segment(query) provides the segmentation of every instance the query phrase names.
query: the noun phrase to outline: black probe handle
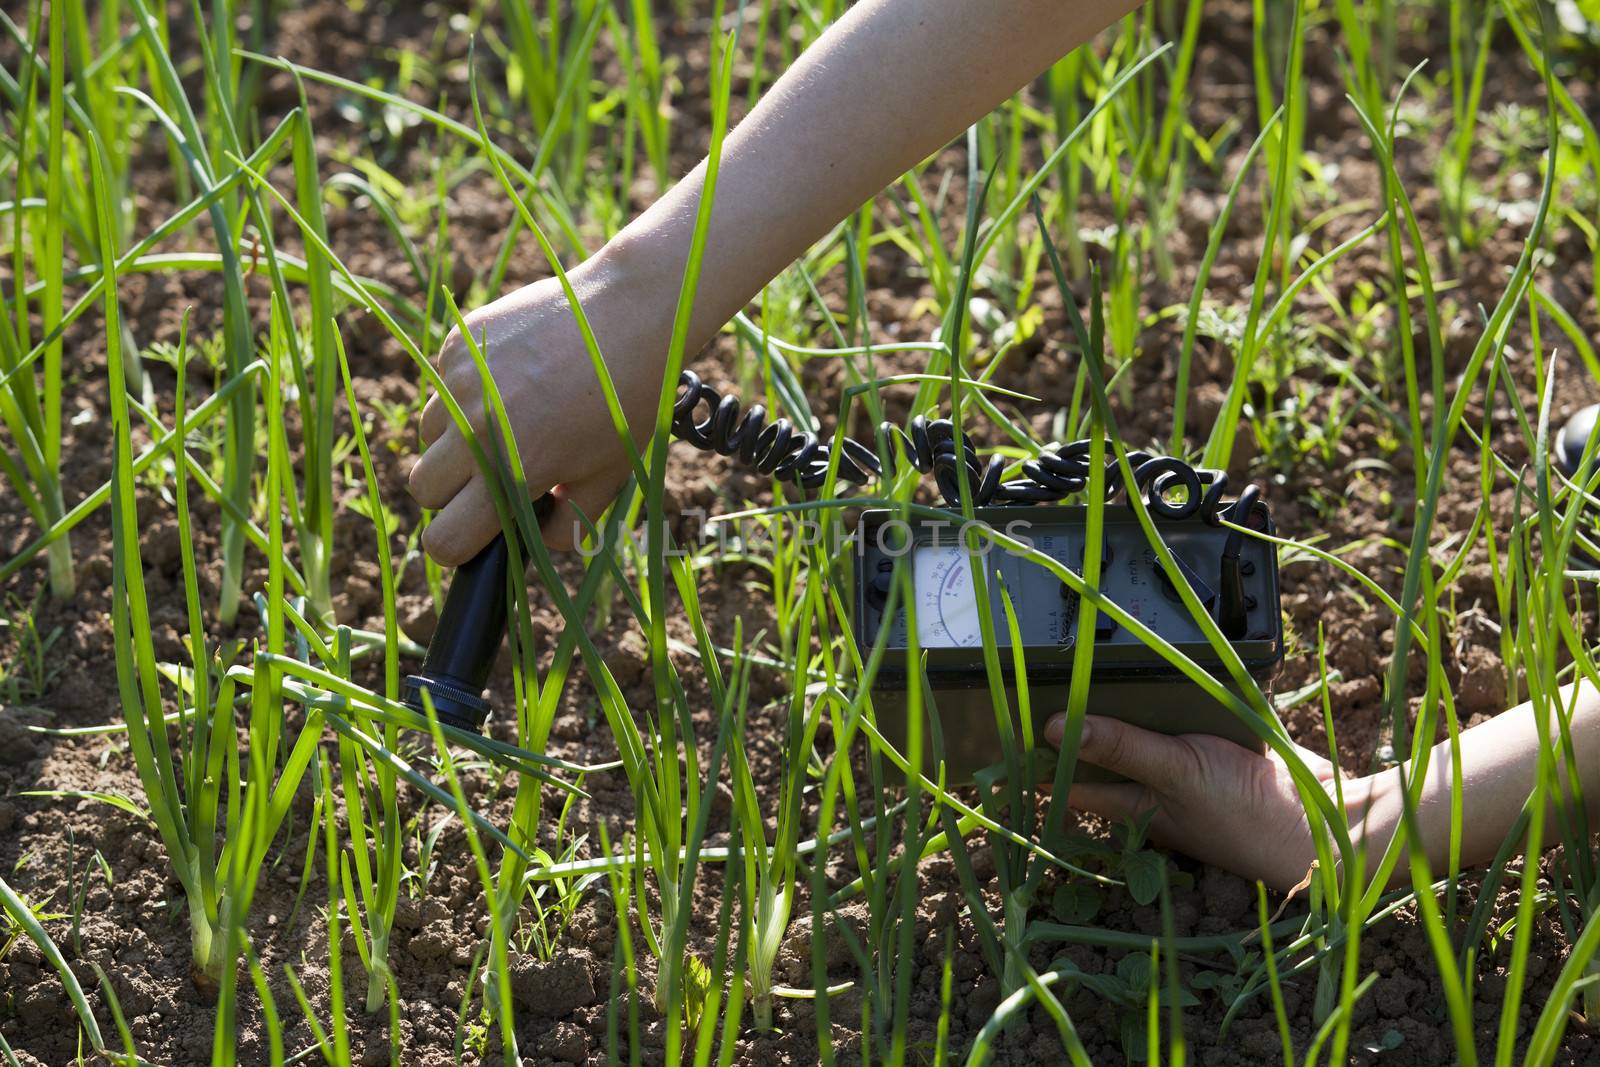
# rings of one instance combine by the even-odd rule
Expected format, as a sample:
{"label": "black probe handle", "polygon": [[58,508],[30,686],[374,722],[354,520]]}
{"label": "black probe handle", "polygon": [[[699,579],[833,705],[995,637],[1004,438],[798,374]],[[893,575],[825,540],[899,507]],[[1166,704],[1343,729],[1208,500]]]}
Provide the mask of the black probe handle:
{"label": "black probe handle", "polygon": [[478,555],[456,570],[424,662],[424,673],[447,675],[470,684],[470,688],[481,691],[486,683],[506,627],[506,580],[509,563],[509,549],[503,533],[497,535]]}
{"label": "black probe handle", "polygon": [[[426,689],[440,723],[480,734],[491,707],[482,696],[507,627],[507,581],[511,555],[503,532],[473,558],[456,569],[420,673],[407,677],[402,700],[415,711],[425,715],[422,693]],[[534,503],[535,514],[542,520],[555,505],[548,493]]]}

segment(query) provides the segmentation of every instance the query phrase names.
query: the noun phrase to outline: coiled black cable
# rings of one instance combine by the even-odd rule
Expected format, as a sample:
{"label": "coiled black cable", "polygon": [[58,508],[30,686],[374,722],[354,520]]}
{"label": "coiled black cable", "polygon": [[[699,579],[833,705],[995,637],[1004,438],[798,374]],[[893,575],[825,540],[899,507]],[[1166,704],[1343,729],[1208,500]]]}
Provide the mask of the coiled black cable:
{"label": "coiled black cable", "polygon": [[[509,555],[504,537],[499,537],[457,572],[420,674],[407,677],[403,700],[421,715],[430,702],[441,723],[479,733],[490,709],[482,695],[504,628]],[[891,465],[903,455],[920,473],[933,473],[948,506],[959,509],[963,478],[973,505],[1030,504],[1059,500],[1088,487],[1090,441],[1077,441],[1045,451],[1022,465],[1023,477],[1002,482],[1003,461],[996,455],[981,465],[968,441],[957,461],[957,433],[950,419],[929,420],[918,416],[904,429],[886,421],[879,426],[878,444]],[[799,429],[784,417],[771,421],[760,404],[742,411],[738,399],[704,384],[692,371],[684,370],[673,409],[673,434],[701,449],[733,456],[760,472],[813,489],[827,481],[829,451],[812,431]],[[1174,520],[1198,515],[1213,527],[1226,518],[1238,525],[1256,516],[1257,487],[1249,485],[1231,505],[1221,499],[1229,483],[1224,472],[1195,468],[1178,459],[1136,452],[1129,454],[1136,488],[1152,512]],[[1230,530],[1222,552],[1218,622],[1230,640],[1245,636],[1251,604],[1242,579],[1241,530]],[[866,484],[885,473],[878,453],[846,436],[840,442],[839,476],[849,483]],[[1104,472],[1108,498],[1124,488],[1120,468],[1113,459]],[[533,505],[544,514],[553,500],[548,494]],[[703,405],[709,413],[703,421],[696,418]],[[1183,499],[1169,498],[1181,488]]]}
{"label": "coiled black cable", "polygon": [[[1087,488],[1091,441],[1079,440],[1046,450],[1022,464],[1022,477],[1002,482],[1004,462],[998,455],[981,464],[970,441],[964,443],[962,462],[957,460],[956,430],[950,419],[929,420],[919,414],[904,428],[887,421],[879,425],[878,442],[890,465],[886,475],[893,476],[896,459],[902,454],[920,473],[933,474],[948,507],[959,508],[963,472],[973,506],[1052,503]],[[800,429],[784,417],[771,421],[762,404],[743,410],[737,396],[725,395],[686,369],[681,374],[672,420],[673,434],[701,449],[733,457],[762,474],[790,481],[811,490],[826,482],[829,450],[813,431]],[[1178,458],[1136,451],[1127,454],[1137,490],[1152,513],[1172,521],[1198,517],[1215,527],[1225,518],[1240,525],[1251,513],[1260,491],[1249,485],[1235,502],[1224,501],[1229,482],[1226,471],[1195,467]],[[878,453],[847,436],[842,439],[838,478],[853,484],[867,484],[886,473]],[[1105,483],[1108,500],[1124,488],[1121,468],[1112,456],[1106,465]],[[1232,531],[1226,547],[1237,557],[1240,533]],[[698,416],[702,406],[708,413],[702,421]]]}

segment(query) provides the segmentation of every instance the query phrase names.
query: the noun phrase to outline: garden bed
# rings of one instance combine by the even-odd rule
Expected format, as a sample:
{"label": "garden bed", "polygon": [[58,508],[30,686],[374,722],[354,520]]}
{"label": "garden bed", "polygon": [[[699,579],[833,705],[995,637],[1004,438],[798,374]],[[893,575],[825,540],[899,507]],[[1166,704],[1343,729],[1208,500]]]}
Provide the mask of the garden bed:
{"label": "garden bed", "polygon": [[[87,796],[27,796],[37,790],[143,797],[127,746],[116,734],[83,732],[121,722],[110,613],[113,567],[110,516],[103,508],[74,533],[79,590],[68,603],[50,599],[42,562],[0,586],[14,621],[36,602],[40,687],[0,710],[0,873],[26,899],[70,916],[49,921],[108,1037],[116,1032],[93,968],[104,969],[143,1058],[169,1064],[208,1062],[215,1037],[213,1004],[189,979],[189,937],[182,896],[149,820]],[[1352,328],[1311,292],[1295,305],[1303,404],[1275,452],[1245,433],[1233,473],[1261,482],[1280,531],[1337,553],[1397,596],[1414,514],[1414,469],[1385,412],[1357,405],[1321,353]],[[402,894],[391,949],[398,992],[398,1033],[348,999],[357,1062],[388,1062],[392,1035],[403,1063],[499,1062],[497,1037],[481,1056],[459,1014],[488,920],[461,822],[402,787],[400,812],[419,821],[406,855],[426,883]],[[1393,615],[1334,569],[1303,557],[1284,564],[1282,590],[1291,651],[1276,684],[1285,693],[1316,682],[1318,633],[1325,639],[1340,763],[1352,775],[1370,771],[1381,746]],[[603,882],[588,891],[548,962],[519,953],[510,966],[520,1045],[528,1062],[600,1062],[606,1053],[618,934],[615,904]],[[303,865],[321,832],[308,779],[265,866],[248,925],[294,1053],[314,1042],[282,969],[290,965],[320,1018],[330,1011],[324,862]],[[1248,118],[1213,169],[1194,165],[1170,246],[1176,274],[1142,288],[1139,354],[1113,404],[1129,443],[1163,445],[1170,430],[1182,317],[1160,313],[1185,303],[1224,193],[1256,131]],[[938,855],[920,865],[907,1041],[917,1062],[930,1062],[943,1013],[951,1049],[963,1051],[1000,1002],[1000,981],[982,961],[953,862]],[[1355,1063],[1437,1064],[1457,1061],[1434,962],[1413,904],[1364,931],[1359,972],[1377,979],[1356,1004],[1350,1055]],[[466,39],[441,11],[314,1],[277,17],[262,50],[349,77],[387,76],[403,51],[463,70]],[[1314,202],[1325,208],[1382,202],[1381,173],[1342,85],[1333,23],[1308,30],[1306,150],[1321,170]],[[1503,709],[1507,695],[1494,586],[1481,545],[1449,591],[1454,625],[1446,667],[1464,725]],[[25,938],[0,957],[0,1031],[24,1065],[67,1063],[79,1049],[78,1025],[58,975]],[[67,333],[68,402],[63,452],[69,506],[111,478],[105,340],[96,314]],[[1199,1001],[1185,1013],[1189,1057],[1202,1065],[1255,1064],[1282,1055],[1271,999],[1256,997],[1221,1031],[1231,971],[1185,952],[1182,972]],[[1191,87],[1191,123],[1206,137],[1253,106],[1249,5],[1218,1],[1205,6]],[[1528,220],[1511,210],[1448,272],[1445,381],[1454,382],[1520,251]],[[306,83],[326,172],[367,154],[419,189],[430,185],[436,137],[411,125],[374,144],[345,92]],[[137,508],[155,648],[162,659],[186,661],[180,533],[170,492],[143,482]],[[138,345],[175,344],[185,308],[191,339],[220,329],[221,284],[213,274],[133,274],[121,282],[122,309]],[[1037,334],[1008,356],[995,381],[1040,399],[1015,408],[1047,440],[1055,412],[1071,402],[1077,351],[1057,295],[1044,292]],[[1179,939],[1251,930],[1258,924],[1256,888],[1231,874],[1172,857],[1171,928]],[[878,341],[926,338],[940,325],[927,282],[902,248],[879,244],[866,262],[867,314]],[[357,308],[340,314],[357,399],[372,412],[412,410],[420,385],[401,348]],[[343,486],[332,560],[337,620],[381,631],[382,609],[370,521],[354,512],[361,490]],[[492,254],[513,213],[490,175],[479,171],[452,189],[449,234],[457,293],[492,269]],[[672,521],[687,536],[695,508],[714,513],[771,500],[761,480],[678,444],[666,480]],[[663,17],[663,48],[680,63],[672,161],[682,174],[707,148],[706,24]],[[698,572],[700,604],[718,644],[775,626],[759,567],[726,562]],[[1248,179],[1206,288],[1207,307],[1242,309],[1260,256],[1262,185]],[[745,751],[765,801],[777,796],[789,683],[784,671],[753,667]],[[330,243],[353,270],[420,297],[388,233],[369,211],[329,207]],[[617,752],[581,667],[565,686],[549,752],[579,764],[613,761]],[[399,520],[398,554],[422,517],[404,489],[416,446],[414,423],[374,418],[369,430],[382,498]],[[1568,226],[1539,281],[1591,339],[1600,337],[1589,249]],[[593,637],[632,708],[655,702],[648,646],[625,609],[596,624]],[[780,1000],[774,1033],[741,1033],[735,1063],[813,1063],[818,1057],[812,1004]],[[1398,162],[1435,264],[1448,262],[1431,161],[1447,133],[1441,126],[1413,134]],[[1497,39],[1484,97],[1510,117],[1543,121],[1544,86],[1508,33]],[[596,855],[602,822],[617,841],[636,809],[619,769],[590,776],[567,821]],[[1479,448],[1463,435],[1451,455],[1433,541],[1467,533],[1481,503]],[[1127,1011],[1085,986],[1062,1000],[1094,1062],[1121,1062]],[[1197,350],[1189,402],[1191,446],[1202,444],[1233,374],[1230,354],[1204,336]],[[1555,912],[1539,914],[1519,1013],[1529,1027],[1570,948]],[[1482,146],[1473,158],[1485,184],[1512,182],[1506,202],[1537,197],[1540,132],[1522,145]],[[141,211],[160,219],[181,204],[165,147],[152,136],[133,157],[131,189]],[[1373,239],[1332,266],[1322,281],[1350,306],[1381,291],[1389,271],[1383,242]],[[1004,1033],[995,1063],[1060,1062],[1057,1029],[1037,1007]],[[1478,957],[1479,1053],[1492,1060],[1510,941]],[[1160,937],[1162,911],[1110,888],[1095,894],[1091,922],[1106,930]],[[1555,418],[1600,398],[1600,388],[1547,322],[1543,348],[1560,348]],[[399,612],[406,634],[426,643],[435,609],[419,556],[399,570]],[[499,824],[511,817],[513,777],[467,767],[462,785],[473,808]],[[958,143],[920,176],[930,198],[945,173],[955,176],[938,220],[947,236],[960,231],[966,159]],[[196,499],[196,553],[207,604],[221,586],[217,506]],[[803,894],[778,964],[789,985],[810,986],[811,911]],[[848,989],[829,998],[834,1048],[844,1063],[859,1057],[861,993]],[[239,1063],[268,1063],[268,1028],[254,994],[244,993],[236,1033]],[[689,938],[708,959],[716,939],[721,877],[701,878]],[[1314,1038],[1311,972],[1286,982],[1283,1002],[1296,1049]],[[1533,460],[1502,393],[1494,403],[1494,448],[1515,468]],[[0,562],[38,535],[28,514],[0,489]],[[1506,362],[1525,400],[1540,387],[1525,319],[1511,333]],[[839,364],[817,360],[798,370],[816,411],[837,411]],[[727,334],[691,363],[708,381],[737,385],[735,342]],[[1314,751],[1327,748],[1320,703],[1312,699],[1285,714],[1291,736]],[[261,69],[262,128],[296,101],[290,76]],[[667,1026],[644,997],[637,1036],[646,1063],[663,1061]],[[1372,357],[1340,351],[1363,381],[1379,387],[1389,318],[1375,323]],[[1064,952],[1084,972],[1115,975],[1124,950],[1078,944]],[[1600,1063],[1600,1038],[1570,1027],[1555,1062]],[[688,688],[704,761],[716,721],[704,681]],[[1439,54],[1442,41],[1402,20],[1401,61]],[[831,980],[848,983],[857,969],[846,938],[827,931]],[[1329,247],[1371,223],[1375,208],[1334,218],[1316,239]],[[532,241],[521,242],[507,276],[520,284],[547,273]],[[16,626],[0,631],[0,663],[25,664],[34,640]],[[1088,191],[1079,209],[1085,232],[1112,224],[1109,197]],[[534,634],[547,641],[563,624],[546,597],[534,596]],[[148,359],[160,411],[170,421],[173,369]],[[1565,83],[1591,119],[1600,116],[1593,78],[1572,76]],[[258,328],[266,329],[269,283],[261,271],[247,279]],[[1501,474],[1491,500],[1496,525],[1517,506],[1512,480]],[[443,78],[447,112],[471,120],[461,81]],[[856,876],[854,859],[838,852],[826,874],[836,888]],[[831,921],[866,936],[865,906],[838,909]],[[254,609],[241,612],[231,636],[248,643],[260,632]],[[616,73],[608,32],[600,33],[596,78]],[[511,699],[511,673],[502,661],[490,695],[502,707]],[[252,550],[243,588],[264,588],[265,560]],[[817,284],[836,308],[846,290],[836,271]],[[635,211],[656,195],[644,178],[623,199]],[[361,975],[354,937],[346,929],[344,974]],[[715,832],[727,827],[726,786],[710,815]],[[675,613],[668,635],[692,646],[689,623]],[[993,859],[974,842],[978,878],[993,877]],[[1401,112],[1420,127],[1434,103],[1414,102]],[[1064,950],[1040,944],[1031,962],[1041,970]],[[1494,927],[1510,917],[1517,897],[1503,889]],[[1458,907],[1470,910],[1478,881],[1465,877]],[[1467,407],[1469,425],[1483,424],[1481,389]],[[948,944],[952,1009],[940,1009]],[[281,219],[284,247],[301,247],[293,224]],[[732,96],[742,102],[749,71],[739,70]],[[1083,832],[1103,839],[1109,828],[1085,819]],[[582,565],[568,558],[561,573],[578,582]],[[1035,163],[1050,146],[1029,142],[1025,155]],[[1311,433],[1347,417],[1323,442]],[[917,369],[907,357],[882,370]]]}

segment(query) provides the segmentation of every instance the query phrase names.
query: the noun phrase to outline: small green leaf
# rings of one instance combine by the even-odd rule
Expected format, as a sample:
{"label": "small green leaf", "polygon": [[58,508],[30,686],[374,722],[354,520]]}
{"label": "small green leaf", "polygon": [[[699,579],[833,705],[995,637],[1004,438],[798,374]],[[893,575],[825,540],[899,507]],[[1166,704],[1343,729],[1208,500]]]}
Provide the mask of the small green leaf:
{"label": "small green leaf", "polygon": [[1243,983],[1238,975],[1215,971],[1201,971],[1191,980],[1190,985],[1193,989],[1214,991],[1223,1002],[1231,1002],[1242,991]]}
{"label": "small green leaf", "polygon": [[1066,956],[1061,956],[1051,962],[1047,970],[1061,973],[1066,981],[1073,981],[1081,972],[1071,958]]}
{"label": "small green leaf", "polygon": [[153,821],[148,809],[123,794],[109,791],[69,790],[36,790],[22,792],[17,795],[63,799],[79,799],[102,803],[149,822]]}
{"label": "small green leaf", "polygon": [[1120,1015],[1119,1030],[1121,1044],[1125,1058],[1130,1062],[1145,1062],[1148,1058],[1146,1021],[1140,1013],[1127,1012]]}
{"label": "small green leaf", "polygon": [[1131,896],[1139,905],[1148,905],[1159,895],[1164,879],[1165,862],[1159,854],[1147,850],[1126,851],[1123,858],[1123,873]]}
{"label": "small green leaf", "polygon": [[1074,882],[1067,882],[1056,889],[1052,902],[1052,911],[1057,920],[1065,924],[1082,925],[1089,923],[1097,914],[1101,906],[1101,894],[1095,887]]}
{"label": "small green leaf", "polygon": [[1140,849],[1146,840],[1149,828],[1156,812],[1156,808],[1150,808],[1136,817],[1125,820],[1121,826],[1121,844],[1125,851],[1134,851]]}
{"label": "small green leaf", "polygon": [[683,973],[685,996],[684,1004],[688,1022],[691,1028],[698,1027],[701,1013],[712,986],[712,978],[710,969],[705,962],[692,953],[686,953],[684,959],[685,964]]}
{"label": "small green leaf", "polygon": [[1132,951],[1123,956],[1115,965],[1115,973],[1131,990],[1142,993],[1148,990],[1150,984],[1151,968],[1149,955],[1141,951]]}
{"label": "small green leaf", "polygon": [[1122,1006],[1132,1008],[1143,1003],[1145,989],[1133,990],[1115,974],[1093,974],[1081,973],[1078,978],[1083,987],[1103,999]]}

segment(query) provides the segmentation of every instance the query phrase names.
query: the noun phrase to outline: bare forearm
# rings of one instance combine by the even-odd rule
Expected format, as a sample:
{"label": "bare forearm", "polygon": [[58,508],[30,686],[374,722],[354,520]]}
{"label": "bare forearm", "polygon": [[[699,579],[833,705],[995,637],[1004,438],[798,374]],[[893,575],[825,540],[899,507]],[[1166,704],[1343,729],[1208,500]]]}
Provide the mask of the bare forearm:
{"label": "bare forearm", "polygon": [[[1128,0],[860,0],[777,83],[724,143],[689,333],[689,351],[696,350],[804,249],[890,181],[982,116],[1058,58],[1136,5]],[[482,340],[514,429],[532,493],[554,491],[558,509],[543,523],[547,545],[567,548],[581,529],[580,516],[596,519],[615,496],[631,469],[631,451],[619,436],[563,287],[546,278],[505,294],[466,316],[467,329]],[[657,411],[671,332],[704,185],[704,164],[571,274],[571,283],[595,332],[636,444],[648,437]],[[473,557],[500,529],[495,499],[462,434],[436,396],[423,412],[421,433],[429,448],[411,472],[410,490],[421,505],[440,511],[425,533],[426,550],[438,561],[453,566]],[[454,333],[442,347],[438,364],[453,394],[469,399],[468,419],[480,435],[486,427],[479,366]]]}
{"label": "bare forearm", "polygon": [[[1460,738],[1463,816],[1459,851],[1463,867],[1480,866],[1493,858],[1533,790],[1539,766],[1540,747],[1538,726],[1532,704],[1523,704],[1463,733]],[[1570,799],[1575,790],[1581,791],[1590,829],[1600,820],[1600,693],[1586,684],[1562,689],[1557,700],[1562,717],[1570,715],[1567,728],[1573,746],[1570,758],[1563,750],[1561,726],[1551,714],[1546,735],[1556,758],[1557,780]],[[1448,860],[1453,776],[1448,741],[1433,750],[1416,811],[1416,825],[1433,871],[1442,872]],[[1402,823],[1400,773],[1390,772],[1364,780],[1370,797],[1369,815],[1356,828],[1369,846],[1369,863],[1375,863]],[[1543,840],[1547,845],[1557,838],[1555,803],[1548,805]],[[1397,880],[1406,881],[1404,862],[1397,869]]]}
{"label": "bare forearm", "polygon": [[[861,0],[784,74],[724,144],[690,340],[701,344],[812,242],[896,177],[939,148],[1073,48],[1137,5],[1129,0]],[[638,292],[668,303],[676,298],[705,176],[704,163],[625,229],[602,255]]]}

